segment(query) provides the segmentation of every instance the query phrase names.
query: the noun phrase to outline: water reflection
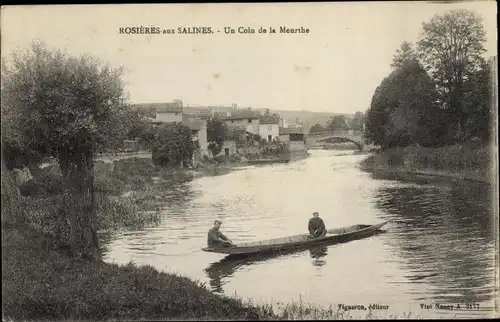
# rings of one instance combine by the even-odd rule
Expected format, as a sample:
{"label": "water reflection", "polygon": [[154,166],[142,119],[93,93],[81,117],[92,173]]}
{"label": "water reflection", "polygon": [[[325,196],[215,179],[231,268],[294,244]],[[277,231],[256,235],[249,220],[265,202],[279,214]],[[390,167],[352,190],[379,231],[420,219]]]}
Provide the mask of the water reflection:
{"label": "water reflection", "polygon": [[[212,291],[219,293],[223,293],[224,278],[233,277],[234,273],[243,268],[269,260],[290,256],[304,251],[308,249],[308,247],[299,249],[295,249],[277,252],[257,254],[248,256],[228,256],[217,262],[210,264],[205,270],[206,275],[210,280]],[[318,246],[310,247],[309,252],[313,260],[313,266],[321,266],[326,264],[326,260],[322,259],[323,257],[327,255],[329,243]]]}
{"label": "water reflection", "polygon": [[312,263],[314,266],[318,266],[318,267],[322,266],[326,264],[326,259],[323,258],[328,254],[328,247],[326,246],[317,246],[319,247],[314,247],[310,249],[309,250],[310,255],[313,260]]}
{"label": "water reflection", "polygon": [[395,283],[425,283],[431,286],[431,294],[421,295],[418,300],[435,299],[445,302],[478,302],[490,300],[494,291],[494,277],[491,259],[494,255],[494,236],[491,229],[493,223],[489,185],[470,185],[464,186],[453,184],[445,185],[402,187],[386,187],[379,190],[376,196],[376,206],[384,211],[386,217],[396,223],[391,226],[391,237],[384,240],[401,261],[402,268],[409,273],[405,276],[408,281],[398,281]]}

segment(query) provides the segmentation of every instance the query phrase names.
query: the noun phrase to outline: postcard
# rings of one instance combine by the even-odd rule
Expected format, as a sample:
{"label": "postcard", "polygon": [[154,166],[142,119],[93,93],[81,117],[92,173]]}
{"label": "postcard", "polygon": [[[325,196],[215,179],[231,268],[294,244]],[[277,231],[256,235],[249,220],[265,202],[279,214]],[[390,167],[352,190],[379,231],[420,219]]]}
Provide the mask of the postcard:
{"label": "postcard", "polygon": [[499,318],[497,27],[495,1],[388,2],[219,3],[3,6],[1,14],[2,98],[2,320],[81,320],[138,319],[153,320],[288,319],[457,318]]}

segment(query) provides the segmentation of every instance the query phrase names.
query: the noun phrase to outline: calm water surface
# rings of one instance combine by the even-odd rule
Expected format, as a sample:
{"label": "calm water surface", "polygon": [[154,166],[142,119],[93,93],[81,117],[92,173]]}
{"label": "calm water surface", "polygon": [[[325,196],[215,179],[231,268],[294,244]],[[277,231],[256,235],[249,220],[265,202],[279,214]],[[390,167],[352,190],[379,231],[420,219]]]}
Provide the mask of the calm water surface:
{"label": "calm water surface", "polygon": [[[365,156],[346,151],[328,151],[316,150],[306,159],[285,164],[248,167],[224,175],[200,178],[171,187],[163,211],[163,221],[158,227],[135,231],[122,232],[107,238],[107,262],[148,264],[166,272],[174,272],[204,282],[215,292],[228,295],[237,295],[259,302],[288,303],[299,300],[321,306],[389,304],[389,311],[377,311],[380,315],[410,312],[428,317],[456,317],[491,316],[494,305],[494,241],[491,190],[483,184],[413,183],[376,178],[356,167]],[[278,256],[233,260],[224,259],[223,255],[198,251],[206,245],[206,233],[216,218],[223,219],[222,231],[236,243],[307,233],[307,223],[313,211],[318,211],[328,228],[359,224],[375,224],[385,220],[391,220],[382,234],[347,243],[316,248]],[[461,304],[462,310],[422,310],[420,304]],[[465,310],[466,303],[479,303],[479,309]]]}

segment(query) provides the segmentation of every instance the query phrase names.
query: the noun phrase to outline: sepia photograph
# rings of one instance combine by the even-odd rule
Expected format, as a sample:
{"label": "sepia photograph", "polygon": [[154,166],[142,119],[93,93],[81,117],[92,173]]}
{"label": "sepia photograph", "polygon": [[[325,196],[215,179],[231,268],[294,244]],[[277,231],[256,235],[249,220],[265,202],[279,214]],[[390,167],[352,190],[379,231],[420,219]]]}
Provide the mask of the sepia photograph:
{"label": "sepia photograph", "polygon": [[2,321],[253,320],[499,319],[498,115],[497,6],[495,1],[472,1],[421,1],[42,5],[9,5],[1,7],[1,149]]}

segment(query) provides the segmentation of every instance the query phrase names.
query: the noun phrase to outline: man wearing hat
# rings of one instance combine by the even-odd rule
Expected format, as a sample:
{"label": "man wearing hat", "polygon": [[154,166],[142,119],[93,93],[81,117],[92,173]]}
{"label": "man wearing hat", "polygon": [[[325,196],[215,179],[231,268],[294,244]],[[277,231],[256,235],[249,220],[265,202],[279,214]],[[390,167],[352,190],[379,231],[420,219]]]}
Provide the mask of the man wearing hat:
{"label": "man wearing hat", "polygon": [[219,229],[222,223],[219,219],[214,221],[214,226],[208,231],[207,242],[208,247],[211,248],[229,247],[233,246],[232,241],[227,238],[223,233],[221,233]]}
{"label": "man wearing hat", "polygon": [[310,238],[315,238],[322,237],[326,236],[327,231],[325,225],[323,221],[319,216],[319,212],[313,212],[313,217],[309,220],[308,229],[310,233]]}

